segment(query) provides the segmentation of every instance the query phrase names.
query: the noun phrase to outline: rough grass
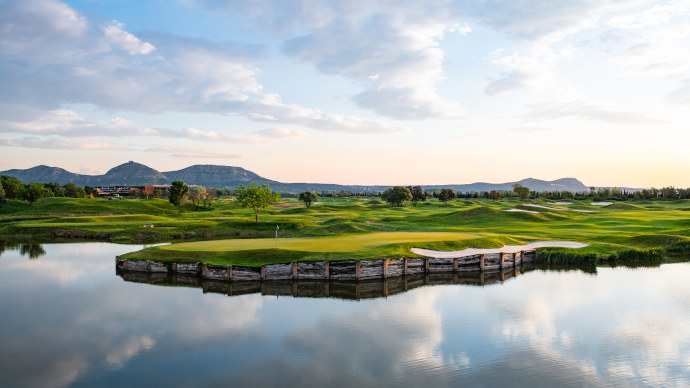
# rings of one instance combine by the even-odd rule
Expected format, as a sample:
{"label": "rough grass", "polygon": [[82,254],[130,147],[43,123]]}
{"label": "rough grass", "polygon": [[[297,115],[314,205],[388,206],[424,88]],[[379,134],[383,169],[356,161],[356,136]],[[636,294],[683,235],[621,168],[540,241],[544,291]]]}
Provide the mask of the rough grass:
{"label": "rough grass", "polygon": [[[641,201],[618,203],[604,207],[590,205],[589,201],[575,201],[567,207],[595,211],[587,213],[531,208],[536,214],[504,211],[528,203],[550,206],[547,200],[523,201],[511,198],[496,202],[480,199],[453,201],[444,205],[433,199],[414,207],[408,203],[403,207],[390,207],[376,198],[325,198],[308,210],[295,199],[285,199],[286,207],[274,207],[261,211],[258,225],[251,209],[240,209],[233,201],[217,200],[212,208],[196,212],[191,204],[181,211],[164,200],[127,200],[117,201],[58,198],[41,199],[30,208],[26,202],[10,201],[0,209],[0,237],[12,236],[94,238],[138,242],[193,240],[233,239],[229,242],[206,241],[192,246],[199,251],[185,249],[178,252],[175,257],[214,260],[257,263],[296,258],[368,258],[401,255],[412,256],[409,247],[414,246],[443,250],[463,249],[469,247],[491,247],[542,240],[565,240],[589,243],[589,247],[576,251],[582,255],[593,255],[598,258],[633,256],[652,250],[664,251],[677,257],[687,257],[690,251],[690,219],[687,215],[690,201]],[[173,255],[175,244],[169,248],[144,251],[137,255]],[[280,226],[278,247],[274,240],[276,225]],[[144,223],[153,224],[155,228],[143,228]],[[203,246],[223,248],[209,250]],[[435,237],[415,238],[422,235]]]}

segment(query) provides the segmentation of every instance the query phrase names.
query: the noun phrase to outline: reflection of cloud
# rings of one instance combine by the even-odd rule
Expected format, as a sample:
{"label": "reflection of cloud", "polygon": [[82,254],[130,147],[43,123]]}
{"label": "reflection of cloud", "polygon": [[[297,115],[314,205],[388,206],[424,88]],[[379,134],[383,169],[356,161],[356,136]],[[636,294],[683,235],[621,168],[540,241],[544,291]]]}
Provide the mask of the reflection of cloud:
{"label": "reflection of cloud", "polygon": [[146,335],[136,338],[133,337],[110,351],[105,357],[105,361],[109,364],[116,367],[121,367],[131,358],[137,355],[141,350],[149,350],[154,346],[155,342],[150,336]]}
{"label": "reflection of cloud", "polygon": [[129,361],[146,353],[160,352],[168,356],[172,354],[184,354],[190,346],[202,346],[220,338],[242,338],[256,329],[256,316],[262,304],[261,296],[252,294],[232,299],[222,295],[204,295],[197,289],[152,286],[134,283],[123,283],[114,273],[113,257],[138,247],[95,243],[81,244],[46,244],[47,257],[37,260],[28,260],[15,252],[4,253],[0,273],[0,294],[7,295],[10,289],[13,298],[0,298],[0,325],[3,330],[11,330],[11,335],[4,334],[0,346],[0,373],[2,385],[21,387],[63,387],[77,381],[127,366]]}

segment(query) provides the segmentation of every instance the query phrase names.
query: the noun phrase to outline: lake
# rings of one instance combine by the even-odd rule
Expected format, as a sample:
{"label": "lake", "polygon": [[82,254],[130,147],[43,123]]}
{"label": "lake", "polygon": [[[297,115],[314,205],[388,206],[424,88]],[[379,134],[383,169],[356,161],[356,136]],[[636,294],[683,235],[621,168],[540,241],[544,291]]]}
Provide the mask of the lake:
{"label": "lake", "polygon": [[[507,276],[483,278],[409,278],[403,287],[401,281],[353,283],[208,284],[191,280],[115,274],[115,256],[142,247],[104,242],[5,246],[0,258],[0,386],[4,387],[277,386],[377,386],[598,386],[690,386],[690,263],[669,264],[656,268],[598,268],[594,274],[579,270],[553,271],[523,269]],[[300,293],[307,286],[317,291]]]}

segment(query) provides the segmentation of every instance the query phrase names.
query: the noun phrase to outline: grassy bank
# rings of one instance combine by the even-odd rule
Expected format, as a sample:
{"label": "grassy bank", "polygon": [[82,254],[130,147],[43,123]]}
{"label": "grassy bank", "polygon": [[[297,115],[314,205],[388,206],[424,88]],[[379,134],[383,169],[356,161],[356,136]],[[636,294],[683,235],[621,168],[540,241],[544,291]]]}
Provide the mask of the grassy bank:
{"label": "grassy bank", "polygon": [[[129,254],[129,258],[145,258],[169,260],[199,260],[211,263],[252,265],[308,259],[333,259],[414,256],[408,249],[413,246],[442,250],[462,249],[468,247],[499,247],[505,244],[518,244],[542,240],[567,240],[592,244],[579,250],[552,249],[544,250],[556,262],[582,262],[654,257],[682,259],[690,254],[690,202],[686,200],[620,202],[606,207],[594,206],[585,201],[574,201],[573,205],[557,206],[541,200],[532,203],[560,209],[547,209],[523,206],[528,202],[512,199],[495,202],[487,200],[457,200],[445,205],[436,201],[394,209],[375,198],[326,198],[308,210],[296,200],[290,199],[261,213],[259,223],[255,225],[252,210],[238,208],[231,200],[217,201],[212,208],[197,211],[189,204],[183,213],[164,200],[128,200],[116,201],[58,198],[45,198],[30,207],[25,202],[11,201],[0,210],[0,237],[29,236],[36,238],[70,237],[104,239],[114,241],[147,242],[202,240],[152,248]],[[276,225],[280,225],[279,240],[275,240]],[[536,213],[505,211],[511,209],[528,210]],[[567,209],[586,210],[593,212],[574,212]],[[143,224],[152,224],[154,228],[144,228]]]}

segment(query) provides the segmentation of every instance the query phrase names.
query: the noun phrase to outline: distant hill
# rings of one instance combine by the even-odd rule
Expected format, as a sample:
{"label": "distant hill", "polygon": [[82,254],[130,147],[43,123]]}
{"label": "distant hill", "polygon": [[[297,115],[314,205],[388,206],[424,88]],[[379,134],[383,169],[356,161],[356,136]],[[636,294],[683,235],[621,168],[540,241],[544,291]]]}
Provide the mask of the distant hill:
{"label": "distant hill", "polygon": [[[15,169],[0,172],[0,174],[16,177],[25,183],[32,182],[57,182],[61,184],[74,183],[80,186],[102,186],[168,184],[176,180],[181,180],[191,185],[199,185],[216,188],[233,188],[240,184],[247,186],[252,183],[267,184],[275,191],[287,193],[297,193],[308,190],[321,191],[382,192],[391,186],[373,186],[347,185],[315,183],[287,183],[271,180],[240,167],[212,165],[194,165],[180,170],[161,172],[142,164],[131,161],[111,169],[103,175],[88,175],[72,173],[61,168],[42,165],[26,169]],[[528,178],[517,182],[499,183],[490,183],[480,182],[469,184],[423,185],[424,190],[434,190],[444,188],[465,192],[478,192],[496,190],[510,190],[515,183],[528,187],[534,191],[571,191],[575,192],[588,191],[588,187],[575,178],[566,178],[550,181]]]}
{"label": "distant hill", "polygon": [[467,192],[479,192],[495,190],[500,191],[506,191],[511,190],[514,184],[519,184],[529,188],[533,191],[565,191],[578,192],[589,191],[589,188],[576,178],[563,178],[552,181],[546,181],[532,178],[528,178],[516,182],[502,183],[490,183],[480,182],[469,184],[457,185],[425,186],[424,189],[431,189],[450,188],[456,191]]}

